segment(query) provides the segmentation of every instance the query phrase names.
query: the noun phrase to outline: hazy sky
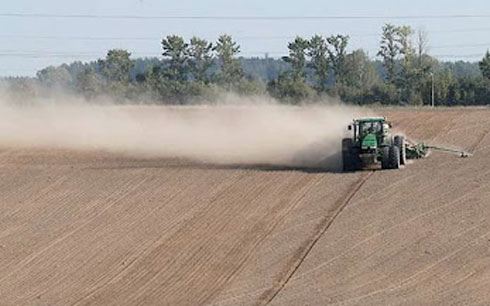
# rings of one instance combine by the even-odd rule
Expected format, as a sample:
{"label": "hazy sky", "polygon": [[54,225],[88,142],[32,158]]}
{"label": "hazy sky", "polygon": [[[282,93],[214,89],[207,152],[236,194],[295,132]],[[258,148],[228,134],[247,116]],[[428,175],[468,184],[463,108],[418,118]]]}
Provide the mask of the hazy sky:
{"label": "hazy sky", "polygon": [[[376,54],[382,25],[387,22],[399,25],[406,24],[416,29],[423,28],[428,32],[431,54],[441,59],[459,59],[473,61],[479,59],[490,46],[490,2],[486,0],[449,1],[445,0],[418,0],[404,1],[372,0],[368,1],[340,0],[335,1],[321,0],[284,1],[274,0],[244,0],[236,1],[214,0],[201,1],[191,0],[169,1],[145,0],[91,0],[77,1],[55,0],[18,0],[14,1],[3,1],[0,13],[0,38],[3,42],[0,48],[0,75],[34,75],[36,71],[44,67],[77,60],[88,61],[104,56],[109,48],[126,48],[136,56],[158,56],[161,52],[160,38],[170,34],[176,34],[189,38],[194,35],[214,41],[222,33],[229,33],[241,44],[243,56],[264,56],[267,52],[271,56],[276,57],[286,54],[288,41],[298,35],[308,37],[314,34],[329,35],[339,33],[351,35],[350,49],[363,47],[373,58]],[[383,17],[372,19],[257,20],[148,19],[99,18],[106,15],[159,16],[270,16],[274,17],[295,16],[360,16]],[[480,17],[464,18],[392,18],[398,16],[430,16],[454,15],[480,15]],[[98,15],[98,18],[67,18],[58,15],[82,15]],[[59,17],[33,17],[28,14],[53,14]],[[7,16],[8,14],[27,14],[20,17]]]}

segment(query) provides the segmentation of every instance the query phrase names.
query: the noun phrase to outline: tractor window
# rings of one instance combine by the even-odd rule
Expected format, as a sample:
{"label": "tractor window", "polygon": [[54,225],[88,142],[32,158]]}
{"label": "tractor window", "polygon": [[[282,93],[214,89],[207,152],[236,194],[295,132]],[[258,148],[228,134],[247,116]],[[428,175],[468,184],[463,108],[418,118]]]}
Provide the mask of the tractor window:
{"label": "tractor window", "polygon": [[379,122],[366,122],[362,124],[360,128],[361,132],[362,135],[369,134],[376,134],[382,131],[382,124]]}

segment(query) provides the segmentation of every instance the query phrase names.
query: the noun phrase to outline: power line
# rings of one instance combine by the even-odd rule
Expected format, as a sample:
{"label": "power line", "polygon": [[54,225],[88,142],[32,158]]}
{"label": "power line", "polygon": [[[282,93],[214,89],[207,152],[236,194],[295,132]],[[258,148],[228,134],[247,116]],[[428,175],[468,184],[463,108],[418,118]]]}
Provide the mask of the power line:
{"label": "power line", "polygon": [[[80,36],[43,36],[21,35],[0,35],[0,39],[18,39],[41,40],[56,40],[79,41],[153,41],[158,42],[165,36],[159,37],[116,37],[118,36],[110,37],[102,37]],[[298,36],[237,36],[233,38],[238,41],[245,40],[293,40]],[[490,46],[490,43],[480,43],[478,44],[472,44],[470,45],[466,44],[444,45],[433,47],[434,48],[459,47],[467,47]],[[380,34],[349,34],[349,36],[354,37],[377,37],[382,35]],[[302,36],[308,36],[307,34]],[[213,39],[207,38],[209,40]]]}
{"label": "power line", "polygon": [[26,35],[0,35],[0,38],[21,39],[44,40],[88,40],[88,41],[92,40],[96,41],[127,40],[159,40],[162,38],[152,37],[119,37],[115,36],[111,37],[107,36],[96,37],[92,36],[48,36]]}
{"label": "power line", "polygon": [[[24,51],[0,50],[0,57],[9,57],[32,58],[83,58],[104,57],[107,51],[95,52],[56,52],[34,51]],[[253,51],[249,52],[243,52],[238,55],[243,56],[250,56],[265,55],[265,54],[281,56],[282,55],[287,55],[287,52],[275,51]],[[162,57],[161,53],[145,52],[129,52],[133,55],[141,57]]]}
{"label": "power line", "polygon": [[[65,36],[43,35],[11,35],[13,34],[3,35],[0,34],[0,38],[19,39],[46,40],[68,40],[91,41],[132,41],[130,40],[139,41],[159,41],[166,35],[162,34],[160,37],[154,36],[130,36],[126,37],[122,36]],[[241,40],[265,40],[269,39],[274,40],[293,39],[299,36],[310,36],[315,34],[301,34],[297,35],[261,36],[254,35],[242,36],[234,36],[234,39]],[[490,28],[470,28],[468,29],[461,29],[443,30],[427,31],[427,33],[445,33],[468,32],[490,31]],[[346,33],[351,37],[381,37],[382,33]],[[206,37],[213,36],[213,35],[205,35]],[[484,46],[488,44],[480,44]]]}
{"label": "power line", "polygon": [[480,43],[478,44],[455,44],[435,46],[434,46],[429,47],[433,49],[452,48],[465,48],[484,47],[490,47],[490,43]]}
{"label": "power line", "polygon": [[[6,52],[0,50],[0,57],[27,58],[39,59],[46,58],[75,59],[79,58],[84,59],[92,59],[96,57],[101,57],[105,56],[105,52],[80,52],[76,53],[64,52],[37,52],[33,51],[29,52],[21,52],[23,51],[15,52]],[[484,51],[480,53],[466,54],[434,54],[431,56],[438,58],[475,58],[484,56]],[[250,52],[244,52],[239,55],[244,56],[251,56],[264,55],[266,54],[276,56],[280,56],[287,55],[287,51],[281,52],[276,52],[258,51],[254,52],[252,51]],[[161,53],[135,52],[130,52],[134,55],[141,57],[161,57]]]}
{"label": "power line", "polygon": [[[158,37],[139,37],[105,36],[96,37],[90,36],[47,36],[25,35],[0,35],[0,38],[19,39],[44,40],[65,40],[88,41],[158,41],[165,37],[165,35]],[[233,38],[237,40],[279,40],[294,39],[298,36],[310,36],[311,34],[306,35],[300,35],[278,36],[234,36]],[[382,35],[379,33],[369,33],[367,34],[349,34],[349,36],[354,37],[377,37]]]}
{"label": "power line", "polygon": [[465,32],[477,32],[486,31],[490,31],[490,28],[486,27],[482,27],[478,28],[471,28],[461,29],[443,30],[435,30],[427,31],[427,33],[446,33]]}
{"label": "power line", "polygon": [[434,57],[443,58],[466,58],[464,59],[473,58],[479,58],[483,57],[484,53],[483,51],[482,53],[466,54],[462,55],[448,54],[439,54],[433,55]]}
{"label": "power line", "polygon": [[121,19],[126,20],[130,19],[137,20],[223,20],[227,21],[232,20],[244,21],[265,20],[273,21],[290,20],[365,20],[400,19],[462,19],[489,18],[490,14],[460,14],[438,15],[405,15],[383,16],[361,15],[348,15],[336,16],[332,15],[318,16],[173,16],[169,15],[155,16],[133,15],[115,15],[93,14],[59,14],[37,13],[0,13],[0,17],[27,18],[42,18],[85,19]]}
{"label": "power line", "polygon": [[[47,57],[54,57],[59,56],[63,57],[74,56],[105,56],[108,50],[90,51],[58,51],[40,50],[36,50],[0,49],[0,56],[15,56],[38,57],[46,56]],[[455,44],[430,46],[431,49],[458,48],[490,47],[490,43],[479,43],[477,44]],[[276,55],[285,55],[288,53],[286,49],[281,51],[275,50],[269,51],[263,50],[265,51],[245,51],[240,53],[239,55],[261,55],[265,54]],[[132,55],[152,57],[160,57],[162,53],[151,51],[129,51]],[[377,49],[369,48],[360,48],[365,51],[372,52],[377,52]]]}
{"label": "power line", "polygon": [[[35,39],[44,40],[70,40],[103,41],[128,41],[132,40],[141,41],[158,41],[162,39],[165,35],[158,37],[138,37],[104,36],[97,37],[91,36],[46,36],[24,35],[0,35],[0,38],[21,39],[30,39],[37,40]],[[235,39],[252,40],[280,39],[293,39],[297,36],[236,36]]]}

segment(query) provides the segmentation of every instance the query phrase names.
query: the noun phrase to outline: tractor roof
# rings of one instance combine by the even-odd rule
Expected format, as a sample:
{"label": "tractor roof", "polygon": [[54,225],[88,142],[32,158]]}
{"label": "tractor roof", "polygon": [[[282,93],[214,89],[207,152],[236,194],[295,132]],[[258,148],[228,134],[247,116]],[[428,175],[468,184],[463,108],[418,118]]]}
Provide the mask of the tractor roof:
{"label": "tractor roof", "polygon": [[361,123],[364,122],[371,122],[386,121],[386,118],[384,117],[366,117],[368,118],[363,118],[355,119],[354,121]]}

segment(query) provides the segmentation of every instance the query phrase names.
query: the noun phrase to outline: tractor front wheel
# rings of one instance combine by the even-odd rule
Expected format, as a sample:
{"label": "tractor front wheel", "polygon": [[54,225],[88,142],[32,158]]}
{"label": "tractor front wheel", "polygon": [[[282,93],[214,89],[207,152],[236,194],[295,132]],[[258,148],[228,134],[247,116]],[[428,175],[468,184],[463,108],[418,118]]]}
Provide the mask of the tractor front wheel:
{"label": "tractor front wheel", "polygon": [[354,156],[354,154],[352,151],[353,143],[352,139],[348,138],[346,138],[342,140],[342,152],[343,170],[344,172],[357,170],[358,166],[356,160],[357,162],[357,156]]}
{"label": "tractor front wheel", "polygon": [[391,162],[389,153],[390,149],[390,148],[386,146],[387,147],[382,147],[380,148],[381,162],[381,168],[384,169],[390,169],[391,167]]}

